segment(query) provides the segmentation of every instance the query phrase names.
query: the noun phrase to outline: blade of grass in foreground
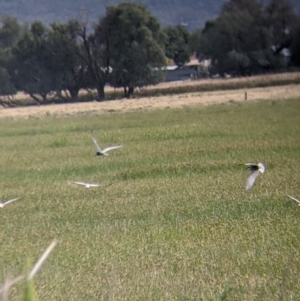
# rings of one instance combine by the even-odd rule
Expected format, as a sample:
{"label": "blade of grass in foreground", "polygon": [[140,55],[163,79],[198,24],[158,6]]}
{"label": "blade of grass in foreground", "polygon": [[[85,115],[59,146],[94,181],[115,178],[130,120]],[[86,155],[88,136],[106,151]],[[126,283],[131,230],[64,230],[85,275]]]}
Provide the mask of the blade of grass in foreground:
{"label": "blade of grass in foreground", "polygon": [[37,296],[35,291],[33,278],[42,266],[44,262],[50,254],[56,245],[57,244],[57,240],[53,240],[51,243],[44,252],[40,258],[36,263],[28,275],[26,283],[24,292],[23,301],[34,301],[38,300]]}
{"label": "blade of grass in foreground", "polygon": [[[44,262],[50,254],[56,245],[57,244],[57,240],[53,240],[33,267],[27,277],[27,280],[25,285],[24,294],[22,300],[27,301],[33,301],[37,300],[36,294],[35,292],[33,278],[42,266]],[[0,301],[4,301],[7,299],[7,295],[9,290],[13,285],[25,277],[21,275],[12,280],[7,279],[2,287],[1,286],[0,293]]]}

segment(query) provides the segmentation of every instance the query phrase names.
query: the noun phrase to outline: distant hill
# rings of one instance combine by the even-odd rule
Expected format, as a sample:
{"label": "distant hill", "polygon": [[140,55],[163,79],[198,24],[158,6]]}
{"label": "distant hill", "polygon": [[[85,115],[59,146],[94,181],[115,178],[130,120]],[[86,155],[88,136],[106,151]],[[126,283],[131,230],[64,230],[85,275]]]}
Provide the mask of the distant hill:
{"label": "distant hill", "polygon": [[[51,0],[0,0],[0,15],[8,14],[16,17],[22,23],[31,23],[36,20],[40,20],[46,24],[56,21],[61,22],[65,22],[71,18],[76,17],[84,12],[88,13],[90,21],[96,22],[100,16],[105,13],[105,6],[112,5],[126,1],[110,0]],[[219,13],[221,7],[225,0],[137,0],[131,2],[144,3],[149,9],[159,20],[162,26],[175,25],[182,23],[186,24],[187,28],[191,30],[202,27],[206,20],[215,18]],[[300,13],[300,0],[292,0],[298,14]]]}

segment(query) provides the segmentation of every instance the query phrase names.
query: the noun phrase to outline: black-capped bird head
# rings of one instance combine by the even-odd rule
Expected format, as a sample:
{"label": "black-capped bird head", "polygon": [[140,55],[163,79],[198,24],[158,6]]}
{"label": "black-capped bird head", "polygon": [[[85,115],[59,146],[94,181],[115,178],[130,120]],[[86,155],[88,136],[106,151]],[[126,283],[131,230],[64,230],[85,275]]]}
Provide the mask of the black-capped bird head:
{"label": "black-capped bird head", "polygon": [[246,191],[247,191],[252,188],[253,185],[256,179],[260,172],[261,173],[263,174],[265,171],[265,166],[261,163],[256,164],[252,163],[246,163],[247,169],[250,170],[250,174],[247,180],[246,187]]}

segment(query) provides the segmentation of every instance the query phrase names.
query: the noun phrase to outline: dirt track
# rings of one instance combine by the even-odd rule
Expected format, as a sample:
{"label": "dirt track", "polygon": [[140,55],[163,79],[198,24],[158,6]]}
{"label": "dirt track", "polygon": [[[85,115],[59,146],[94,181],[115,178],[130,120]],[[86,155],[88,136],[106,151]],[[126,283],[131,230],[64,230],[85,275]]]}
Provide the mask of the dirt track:
{"label": "dirt track", "polygon": [[[18,108],[0,108],[0,119],[41,118],[48,116],[68,116],[91,113],[93,114],[116,113],[141,110],[149,110],[158,109],[177,108],[185,106],[210,105],[212,104],[245,101],[245,88],[238,90],[219,91],[209,92],[201,92],[166,96],[132,99],[128,99],[111,101],[99,102],[77,103],[26,107]],[[285,86],[247,89],[247,101],[270,100],[277,99],[300,98],[300,85],[287,85]]]}

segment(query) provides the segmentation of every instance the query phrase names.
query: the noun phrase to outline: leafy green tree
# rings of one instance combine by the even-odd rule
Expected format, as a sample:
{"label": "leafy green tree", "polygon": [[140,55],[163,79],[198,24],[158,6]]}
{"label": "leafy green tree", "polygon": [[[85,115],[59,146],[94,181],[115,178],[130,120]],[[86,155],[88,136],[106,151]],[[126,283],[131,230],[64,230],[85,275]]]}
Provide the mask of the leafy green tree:
{"label": "leafy green tree", "polygon": [[198,51],[199,46],[200,42],[201,32],[202,34],[202,29],[199,28],[195,30],[190,34],[189,43],[189,50],[191,54],[197,53]]}
{"label": "leafy green tree", "polygon": [[96,37],[105,36],[106,43],[105,48],[108,54],[109,66],[113,69],[109,75],[110,84],[115,87],[123,87],[125,97],[132,97],[135,88],[156,84],[163,79],[163,72],[159,70],[165,65],[165,57],[163,48],[165,37],[156,18],[152,16],[145,6],[133,3],[122,3],[117,6],[111,6],[107,8],[107,13],[100,21],[95,32]]}
{"label": "leafy green tree", "polygon": [[292,63],[299,67],[300,67],[300,25],[295,33],[292,40],[291,47],[291,59]]}
{"label": "leafy green tree", "polygon": [[4,96],[9,97],[13,95],[17,92],[15,87],[11,81],[10,75],[9,74],[5,68],[0,67],[0,96]]}
{"label": "leafy green tree", "polygon": [[189,45],[190,34],[187,29],[183,26],[182,25],[178,25],[174,27],[169,26],[165,28],[164,31],[167,37],[167,40],[165,46],[165,50],[166,56],[174,61],[177,66],[181,66],[188,62],[189,62],[191,53]]}
{"label": "leafy green tree", "polygon": [[222,20],[210,20],[206,22],[206,23],[204,28],[201,33],[199,37],[199,41],[198,45],[196,49],[196,55],[199,61],[206,59],[211,59],[211,72],[214,73],[222,72],[225,69],[222,65],[226,58],[228,52],[232,50],[231,45],[228,39],[230,37],[230,33],[223,31]]}
{"label": "leafy green tree", "polygon": [[45,42],[48,34],[48,30],[40,21],[36,21],[31,26],[30,31],[23,36],[12,50],[14,61],[14,69],[13,80],[18,90],[22,90],[29,95],[38,103],[47,101],[49,96],[55,89],[55,78],[52,72],[48,54],[48,50]]}
{"label": "leafy green tree", "polygon": [[28,33],[24,34],[17,44],[13,49],[13,59],[12,76],[17,88],[27,93],[37,102],[46,102],[52,98],[76,101],[80,89],[87,87],[87,70],[86,66],[79,56],[82,46],[78,39],[80,33],[78,21],[71,20],[65,24],[55,23],[51,24],[50,28],[46,28],[39,20],[33,23]]}
{"label": "leafy green tree", "polygon": [[9,105],[12,101],[12,96],[17,92],[13,82],[12,83],[12,78],[10,74],[11,68],[11,61],[12,59],[11,48],[16,44],[22,33],[24,28],[18,22],[16,18],[6,15],[5,15],[0,18],[0,95],[10,99],[9,103],[3,100],[0,103]]}
{"label": "leafy green tree", "polygon": [[101,101],[105,99],[105,93],[104,88],[108,81],[110,66],[110,50],[109,39],[110,29],[104,21],[104,16],[98,23],[94,30],[94,32],[88,35],[88,23],[83,21],[79,22],[79,38],[81,39],[82,47],[80,52],[78,52],[83,64],[87,66],[88,74],[86,74],[87,80],[87,86],[91,88],[96,88],[98,96],[98,100]]}
{"label": "leafy green tree", "polygon": [[269,29],[272,34],[272,44],[274,51],[275,55],[280,54],[283,48],[289,48],[291,45],[293,37],[299,25],[299,18],[296,13],[293,6],[292,2],[289,0],[271,0],[266,7],[265,12],[267,17],[268,25]]}
{"label": "leafy green tree", "polygon": [[79,29],[79,23],[75,20],[71,20],[65,24],[54,23],[52,24],[47,36],[47,40],[45,40],[45,55],[48,59],[49,66],[49,70],[55,80],[55,87],[57,96],[64,98],[60,91],[65,91],[65,96],[73,101],[77,99],[80,88],[86,88],[87,84],[86,65],[83,63],[78,54],[81,50],[81,45],[78,41]]}
{"label": "leafy green tree", "polygon": [[22,33],[23,27],[18,23],[17,19],[11,16],[5,15],[0,18],[0,48],[3,49],[10,48],[16,44]]}
{"label": "leafy green tree", "polygon": [[3,105],[11,103],[13,95],[17,93],[17,91],[13,82],[10,74],[11,68],[11,60],[12,58],[10,49],[0,49],[0,96],[4,98],[9,100],[9,102],[3,99],[1,99],[0,103]]}
{"label": "leafy green tree", "polygon": [[251,73],[261,72],[263,70],[272,68],[275,63],[273,60],[271,48],[271,35],[266,25],[266,20],[263,13],[263,8],[260,2],[256,0],[244,0],[240,1],[232,0],[224,4],[220,15],[216,20],[207,22],[201,34],[199,45],[197,51],[197,56],[201,59],[212,59],[212,71],[222,73],[227,72],[239,75],[243,75]]}

